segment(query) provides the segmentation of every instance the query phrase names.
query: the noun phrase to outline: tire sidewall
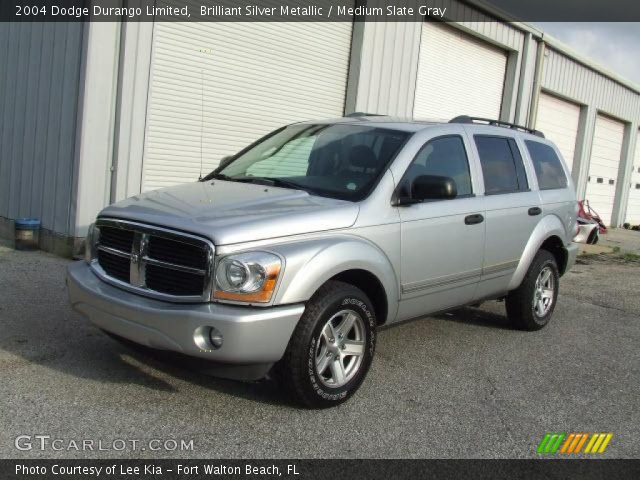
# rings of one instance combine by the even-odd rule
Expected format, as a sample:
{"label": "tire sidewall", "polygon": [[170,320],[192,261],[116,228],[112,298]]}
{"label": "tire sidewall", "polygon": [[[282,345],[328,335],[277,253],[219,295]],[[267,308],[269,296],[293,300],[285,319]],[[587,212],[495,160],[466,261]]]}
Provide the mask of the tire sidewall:
{"label": "tire sidewall", "polygon": [[[337,295],[327,306],[315,320],[316,323],[309,338],[306,343],[307,347],[305,358],[305,374],[308,393],[318,402],[331,405],[343,402],[358,388],[364,379],[371,365],[375,350],[376,336],[376,320],[374,312],[369,300],[356,292],[349,292],[342,295]],[[333,315],[344,309],[351,309],[358,313],[363,320],[365,333],[365,351],[361,366],[355,376],[346,384],[337,388],[328,387],[321,382],[315,366],[316,348],[322,328]]]}
{"label": "tire sidewall", "polygon": [[[548,324],[554,312],[557,300],[559,289],[559,273],[557,265],[554,258],[549,253],[549,257],[545,255],[537,265],[534,274],[531,278],[531,282],[529,287],[528,298],[531,311],[531,316],[533,320],[537,325],[542,326]],[[554,288],[552,304],[550,310],[542,318],[536,314],[533,302],[535,291],[535,283],[542,270],[547,266],[551,267],[551,269],[554,281]]]}

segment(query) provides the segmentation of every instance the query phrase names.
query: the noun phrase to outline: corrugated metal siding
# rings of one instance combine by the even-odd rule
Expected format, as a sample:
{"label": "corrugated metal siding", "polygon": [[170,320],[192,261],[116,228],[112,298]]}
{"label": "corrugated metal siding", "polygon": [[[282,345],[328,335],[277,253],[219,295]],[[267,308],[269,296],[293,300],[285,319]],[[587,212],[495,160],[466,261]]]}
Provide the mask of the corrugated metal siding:
{"label": "corrugated metal siding", "polygon": [[624,124],[599,114],[596,119],[589,169],[589,178],[586,189],[586,197],[606,225],[611,225],[616,191],[615,183],[618,178],[624,139]]}
{"label": "corrugated metal siding", "polygon": [[542,81],[542,87],[583,104],[590,104],[599,110],[624,120],[640,119],[640,94],[601,74],[557,51],[552,49],[548,49],[545,57]]}
{"label": "corrugated metal siding", "polygon": [[0,23],[0,64],[4,68],[0,73],[0,216],[13,219],[27,216],[40,218],[44,228],[65,234],[71,233],[72,223],[70,216],[72,195],[77,114],[83,30],[82,23]]}
{"label": "corrugated metal siding", "polygon": [[572,170],[573,165],[580,118],[580,106],[560,99],[559,98],[545,93],[541,93],[539,99],[539,103],[535,128],[544,132],[546,138],[554,142],[560,151],[570,171]]}
{"label": "corrugated metal siding", "polygon": [[502,102],[507,56],[505,51],[446,25],[431,22],[423,24],[423,28],[416,85],[414,116],[420,118],[443,119],[447,120],[460,115],[467,115],[489,118],[499,118]]}
{"label": "corrugated metal siding", "polygon": [[626,213],[625,222],[629,222],[633,225],[640,225],[640,132],[633,132],[637,138],[635,146],[635,152],[630,179],[629,194]]}
{"label": "corrugated metal siding", "polygon": [[[413,111],[418,60],[420,49],[422,26],[420,21],[402,23],[388,22],[365,22],[359,61],[361,65],[356,89],[353,93],[356,97],[354,111],[412,117]],[[429,4],[430,7],[447,8],[447,16],[451,18],[471,18],[471,21],[459,22],[450,22],[453,26],[495,45],[519,53],[514,66],[516,86],[520,71],[520,60],[525,40],[525,34],[507,23],[498,22],[492,17],[481,12],[462,2],[454,0],[437,0]],[[368,0],[367,7],[386,8],[388,3],[383,0]],[[402,4],[416,9],[425,2],[411,0]],[[512,92],[505,92],[511,95],[515,95],[517,88]]]}
{"label": "corrugated metal siding", "polygon": [[203,23],[159,22],[154,25],[153,54],[143,173],[142,191],[197,180],[202,162],[204,172],[212,171],[223,156],[236,153],[247,145],[280,126],[302,120],[342,116],[344,111],[346,83],[351,44],[352,24],[347,22],[321,23],[276,22],[272,23]]}
{"label": "corrugated metal siding", "polygon": [[362,45],[358,86],[356,94],[355,111],[402,116],[411,116],[413,111],[414,98],[421,30],[422,26],[420,22],[401,23],[389,22],[370,22],[365,24]]}

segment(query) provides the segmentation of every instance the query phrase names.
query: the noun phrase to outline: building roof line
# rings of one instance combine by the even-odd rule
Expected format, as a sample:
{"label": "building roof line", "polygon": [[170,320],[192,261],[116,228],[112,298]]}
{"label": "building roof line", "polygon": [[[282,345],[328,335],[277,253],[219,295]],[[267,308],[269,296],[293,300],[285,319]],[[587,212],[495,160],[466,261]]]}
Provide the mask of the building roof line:
{"label": "building roof line", "polygon": [[514,21],[509,20],[509,14],[505,11],[489,3],[485,0],[466,0],[467,3],[484,11],[498,20],[508,22],[515,28],[524,32],[529,33],[539,41],[544,41],[547,46],[592,70],[602,75],[631,90],[636,94],[640,94],[640,84],[624,77],[606,67],[605,67],[584,55],[577,52],[567,45],[556,38],[526,22]]}

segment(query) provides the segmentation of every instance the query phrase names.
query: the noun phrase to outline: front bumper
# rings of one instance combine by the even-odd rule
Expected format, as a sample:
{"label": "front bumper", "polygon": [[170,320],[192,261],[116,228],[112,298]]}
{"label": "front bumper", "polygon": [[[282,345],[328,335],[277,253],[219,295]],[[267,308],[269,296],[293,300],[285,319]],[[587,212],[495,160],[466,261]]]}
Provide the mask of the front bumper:
{"label": "front bumper", "polygon": [[[73,308],[87,317],[94,324],[102,329],[139,344],[158,349],[168,350],[224,364],[249,365],[271,365],[282,358],[293,331],[304,310],[304,305],[300,304],[263,308],[233,306],[213,303],[179,304],[164,302],[134,294],[105,283],[96,276],[83,260],[68,266],[67,281],[70,300]],[[203,348],[202,334],[208,327],[213,327],[223,334],[223,344],[219,349]]]}

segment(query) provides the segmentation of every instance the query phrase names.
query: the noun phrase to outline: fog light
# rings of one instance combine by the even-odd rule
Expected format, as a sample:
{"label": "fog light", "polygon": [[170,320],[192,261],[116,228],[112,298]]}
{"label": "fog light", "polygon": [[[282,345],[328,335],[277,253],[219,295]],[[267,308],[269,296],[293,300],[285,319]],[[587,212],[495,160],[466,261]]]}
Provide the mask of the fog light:
{"label": "fog light", "polygon": [[223,342],[223,336],[221,332],[220,332],[216,329],[212,327],[211,328],[209,334],[209,339],[213,348],[218,349],[222,346]]}

